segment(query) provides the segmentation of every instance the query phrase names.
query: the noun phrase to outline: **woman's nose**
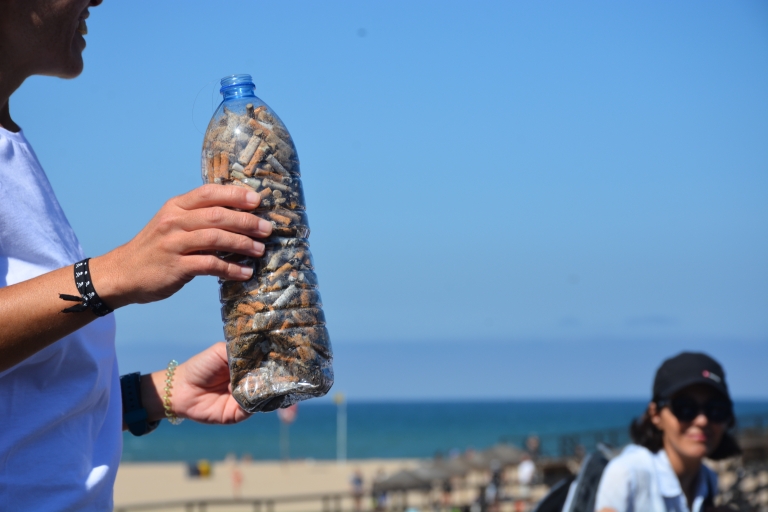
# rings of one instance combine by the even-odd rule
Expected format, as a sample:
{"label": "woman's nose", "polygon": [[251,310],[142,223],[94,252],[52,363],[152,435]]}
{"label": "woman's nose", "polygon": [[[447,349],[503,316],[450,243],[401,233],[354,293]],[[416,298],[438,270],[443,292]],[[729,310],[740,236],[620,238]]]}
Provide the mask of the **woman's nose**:
{"label": "woman's nose", "polygon": [[706,416],[703,412],[700,411],[694,419],[692,423],[698,426],[705,426],[708,424],[708,420]]}

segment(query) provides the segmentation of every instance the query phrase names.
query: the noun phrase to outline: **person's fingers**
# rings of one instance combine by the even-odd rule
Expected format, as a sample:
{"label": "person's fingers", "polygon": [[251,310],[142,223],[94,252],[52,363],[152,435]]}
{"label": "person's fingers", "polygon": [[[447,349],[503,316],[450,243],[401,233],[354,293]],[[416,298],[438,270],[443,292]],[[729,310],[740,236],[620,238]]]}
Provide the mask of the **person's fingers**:
{"label": "person's fingers", "polygon": [[231,412],[227,415],[233,418],[235,424],[236,423],[246,420],[253,415],[245,411],[230,395],[227,402],[229,402],[227,406]]}
{"label": "person's fingers", "polygon": [[228,363],[226,348],[226,343],[221,341],[217,342],[209,348],[218,358],[226,364]]}
{"label": "person's fingers", "polygon": [[189,210],[214,206],[222,206],[242,209],[247,210],[251,210],[257,207],[260,201],[260,196],[254,191],[239,187],[212,184],[208,184],[197,188],[187,193],[172,199],[175,204],[184,209]]}
{"label": "person's fingers", "polygon": [[219,229],[200,229],[180,237],[175,241],[177,249],[183,254],[189,254],[198,253],[201,251],[214,251],[227,252],[257,257],[261,257],[264,253],[264,244],[254,240],[249,237],[233,233]]}
{"label": "person's fingers", "polygon": [[192,275],[205,275],[218,277],[226,280],[243,281],[250,279],[253,274],[253,268],[224,261],[217,257],[212,255],[191,255],[186,257],[186,263]]}
{"label": "person's fingers", "polygon": [[258,217],[251,213],[232,210],[221,207],[209,207],[190,211],[183,215],[179,215],[176,220],[178,227],[187,231],[192,231],[209,228],[216,228],[255,237],[268,237],[272,231],[272,223]]}

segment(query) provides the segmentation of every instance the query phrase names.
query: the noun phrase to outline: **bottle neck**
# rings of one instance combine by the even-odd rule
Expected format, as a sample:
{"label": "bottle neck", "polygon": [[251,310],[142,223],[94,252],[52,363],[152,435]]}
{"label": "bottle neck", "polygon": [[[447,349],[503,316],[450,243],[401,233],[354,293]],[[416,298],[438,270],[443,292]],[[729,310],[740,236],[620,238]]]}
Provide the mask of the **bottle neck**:
{"label": "bottle neck", "polygon": [[237,98],[250,97],[255,97],[255,90],[253,85],[234,85],[222,89],[221,93],[223,96],[223,100],[225,101]]}

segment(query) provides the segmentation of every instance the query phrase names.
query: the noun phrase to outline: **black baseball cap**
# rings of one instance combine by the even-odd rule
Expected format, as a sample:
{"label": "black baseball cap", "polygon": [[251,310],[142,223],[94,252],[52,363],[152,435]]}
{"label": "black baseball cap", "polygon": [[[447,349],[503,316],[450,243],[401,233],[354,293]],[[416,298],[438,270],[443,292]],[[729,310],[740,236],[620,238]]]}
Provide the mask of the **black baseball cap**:
{"label": "black baseball cap", "polygon": [[663,362],[656,373],[653,386],[653,400],[658,401],[667,399],[677,392],[691,385],[700,384],[708,385],[718,391],[730,401],[724,370],[720,364],[708,355],[703,353],[683,352]]}

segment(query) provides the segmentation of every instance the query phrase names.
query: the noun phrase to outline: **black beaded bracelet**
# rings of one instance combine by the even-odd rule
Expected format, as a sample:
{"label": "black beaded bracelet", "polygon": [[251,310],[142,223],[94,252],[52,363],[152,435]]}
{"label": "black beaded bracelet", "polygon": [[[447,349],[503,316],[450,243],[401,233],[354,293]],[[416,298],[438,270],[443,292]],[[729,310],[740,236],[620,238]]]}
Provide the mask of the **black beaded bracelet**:
{"label": "black beaded bracelet", "polygon": [[89,267],[89,263],[90,257],[74,264],[74,275],[77,288],[81,295],[81,297],[65,294],[59,294],[59,297],[63,300],[78,302],[81,303],[62,310],[65,313],[70,313],[81,312],[91,308],[95,315],[101,317],[113,312],[102,300],[95,291],[91,278]]}

